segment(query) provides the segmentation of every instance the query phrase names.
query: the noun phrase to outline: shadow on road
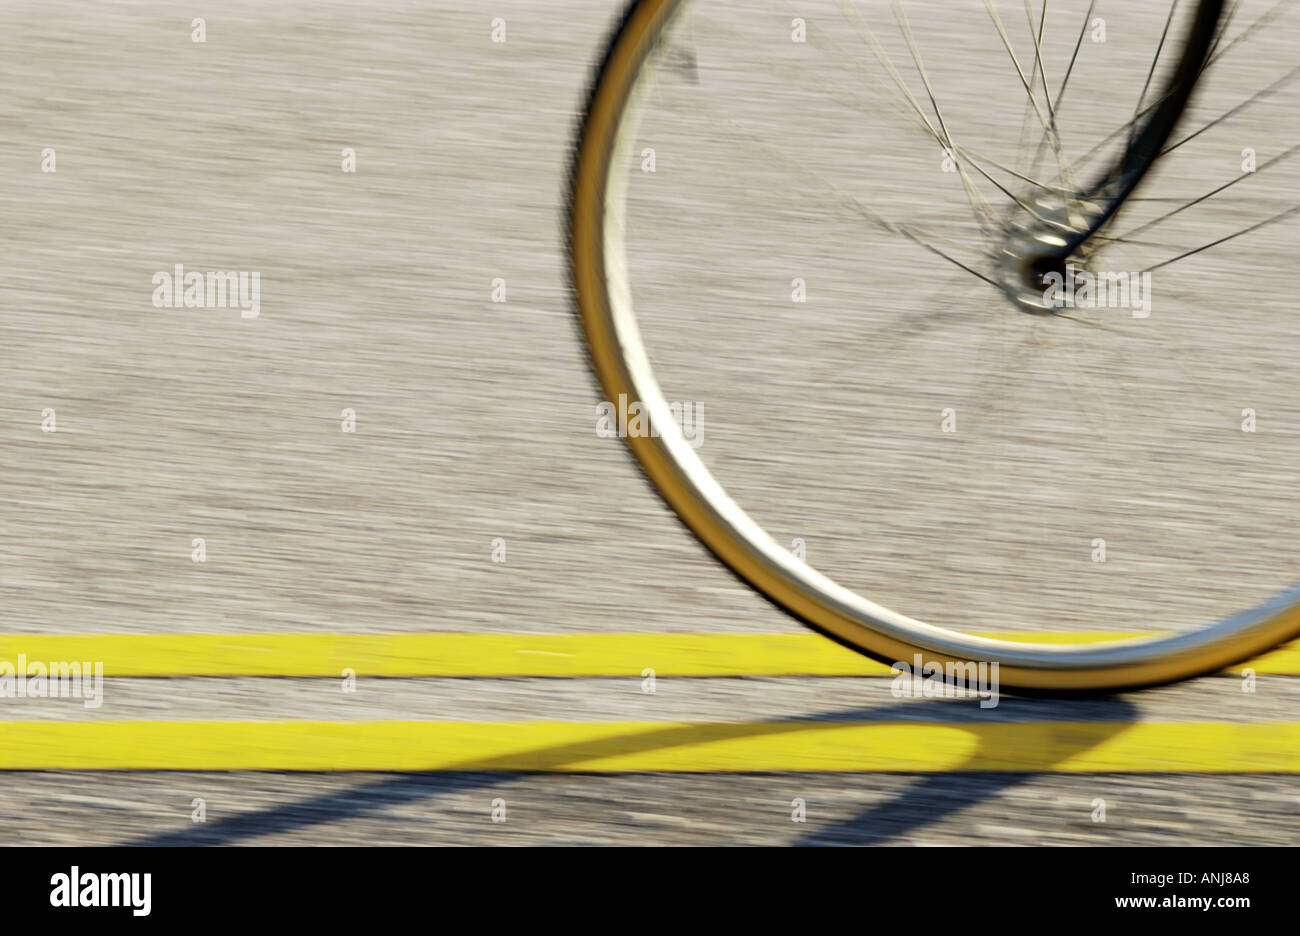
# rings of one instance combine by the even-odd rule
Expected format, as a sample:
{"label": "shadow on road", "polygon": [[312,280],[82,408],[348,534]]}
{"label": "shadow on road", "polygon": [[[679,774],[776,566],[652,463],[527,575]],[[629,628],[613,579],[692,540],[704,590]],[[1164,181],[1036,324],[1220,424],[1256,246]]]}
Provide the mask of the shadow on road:
{"label": "shadow on road", "polygon": [[[571,770],[583,774],[583,766],[600,757],[680,747],[710,741],[808,731],[813,725],[835,730],[848,721],[897,722],[904,712],[910,721],[933,721],[960,728],[967,727],[978,743],[965,763],[953,771],[920,775],[924,778],[899,795],[847,821],[812,830],[794,844],[881,844],[903,831],[929,825],[1034,775],[1035,771],[1002,771],[996,765],[1023,762],[1024,750],[1008,748],[995,728],[1008,721],[1043,721],[1066,704],[1005,698],[1000,708],[955,724],[944,716],[954,712],[950,704],[937,701],[912,702],[883,716],[879,708],[849,710],[766,722],[686,724],[607,739],[555,746],[529,753],[540,765],[536,771],[518,771],[518,751],[495,761],[481,759],[444,770],[397,774],[374,782],[152,836],[126,844],[142,846],[222,845],[348,820],[408,803],[507,782],[527,773]],[[1105,698],[1086,702],[1088,719],[1116,724],[1111,736],[1085,735],[1062,751],[1057,738],[1055,764],[1124,730],[1134,717],[1136,708],[1122,699]],[[846,785],[871,774],[843,773]],[[1039,771],[1050,771],[1053,761],[1046,760]],[[1077,712],[1067,708],[1063,717],[1079,717]]]}
{"label": "shadow on road", "polygon": [[[934,824],[1004,790],[1014,787],[1042,771],[996,771],[985,769],[989,763],[1011,763],[1018,752],[1003,750],[996,733],[980,733],[980,743],[964,766],[952,771],[920,775],[920,779],[897,796],[864,811],[846,822],[830,823],[811,830],[792,844],[800,846],[854,845],[861,846],[884,844],[898,835]],[[1065,749],[1057,759],[1058,763],[1120,733],[1136,718],[1136,707],[1126,700],[1118,698],[1095,698],[1084,701],[1090,716],[1106,723],[1115,723],[1116,731],[1103,738],[1091,737]],[[1033,700],[1015,699],[1002,702],[1003,715],[1016,716],[1018,710],[1032,711]],[[1079,718],[1078,713],[1066,708],[1061,716]],[[1048,703],[1053,709],[1070,704],[1058,702]],[[1040,720],[1051,714],[1038,711],[1035,716]]]}

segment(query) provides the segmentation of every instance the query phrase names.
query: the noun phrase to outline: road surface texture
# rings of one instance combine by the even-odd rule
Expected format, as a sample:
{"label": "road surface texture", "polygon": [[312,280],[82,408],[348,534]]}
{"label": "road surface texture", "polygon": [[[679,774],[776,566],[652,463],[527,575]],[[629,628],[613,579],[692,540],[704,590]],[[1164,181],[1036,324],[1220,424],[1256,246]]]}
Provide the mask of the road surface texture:
{"label": "road surface texture", "polygon": [[[81,4],[13,1],[0,8],[0,602],[4,660],[81,635],[374,635],[462,634],[509,635],[782,635],[802,629],[713,560],[646,485],[620,440],[598,437],[596,389],[570,311],[563,246],[563,187],[578,107],[619,4],[552,0]],[[1016,311],[996,289],[848,207],[944,236],[943,249],[974,265],[988,254],[959,180],[836,3],[704,4],[666,54],[629,162],[628,253],[643,330],[668,398],[703,406],[701,458],[766,528],[844,584],[923,619],[977,632],[1183,630],[1242,609],[1295,582],[1300,438],[1294,298],[1295,215],[1154,272],[1149,318],[1112,308],[1045,320]],[[1096,699],[907,699],[884,676],[760,671],[680,677],[654,654],[567,677],[504,664],[495,672],[370,666],[331,656],[318,672],[274,667],[125,676],[108,644],[101,706],[74,699],[0,698],[7,844],[1292,844],[1300,833],[1299,669],[1290,663]],[[982,4],[930,1],[905,6],[950,129],[972,150],[1016,159],[1015,138],[1039,139],[1016,73]],[[1084,40],[1059,132],[1075,155],[1131,116],[1166,15],[1161,5],[1100,1],[1107,41]],[[1123,231],[1241,175],[1248,148],[1261,166],[1300,141],[1295,88],[1285,84],[1163,160]],[[1286,161],[1104,253],[1101,268],[1137,272],[1300,204],[1295,166]],[[1288,75],[1295,62],[1297,11],[1244,2],[1227,38],[1273,14],[1212,67],[1183,135]],[[158,307],[156,276],[183,270],[257,272],[258,307]],[[1088,5],[1065,2],[1050,9],[1043,47],[1049,83],[1058,86]],[[865,4],[885,49],[929,104],[888,6]],[[1026,72],[1034,56],[1021,4],[997,5]],[[586,723],[611,725],[613,765],[565,733]],[[693,726],[731,733],[717,758]],[[304,727],[270,743],[254,722]]]}

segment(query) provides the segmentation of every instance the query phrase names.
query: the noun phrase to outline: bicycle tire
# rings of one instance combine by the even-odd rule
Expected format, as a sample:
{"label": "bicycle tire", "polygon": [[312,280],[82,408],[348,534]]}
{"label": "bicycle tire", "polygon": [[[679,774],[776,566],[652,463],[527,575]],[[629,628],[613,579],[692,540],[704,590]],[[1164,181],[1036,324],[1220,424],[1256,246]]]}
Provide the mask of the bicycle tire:
{"label": "bicycle tire", "polygon": [[[726,493],[683,438],[660,391],[641,340],[626,283],[621,280],[619,174],[611,171],[628,130],[625,121],[640,72],[667,23],[686,0],[635,0],[627,6],[606,47],[591,84],[572,155],[566,213],[568,251],[573,299],[592,368],[606,399],[640,400],[660,433],[625,439],[647,478],[683,522],[716,557],[753,588],[815,630],[885,664],[920,659],[924,667],[997,662],[1003,686],[1054,692],[1109,690],[1171,682],[1227,667],[1300,635],[1300,585],[1260,605],[1192,633],[1082,645],[1041,645],[973,636],[918,621],[878,605],[841,586],[793,556],[762,530]],[[1135,135],[1147,162],[1113,167],[1096,185],[1123,184],[1130,193],[1172,132],[1203,64],[1223,5],[1221,0],[1203,0],[1174,78],[1185,86],[1164,89],[1151,121]]]}

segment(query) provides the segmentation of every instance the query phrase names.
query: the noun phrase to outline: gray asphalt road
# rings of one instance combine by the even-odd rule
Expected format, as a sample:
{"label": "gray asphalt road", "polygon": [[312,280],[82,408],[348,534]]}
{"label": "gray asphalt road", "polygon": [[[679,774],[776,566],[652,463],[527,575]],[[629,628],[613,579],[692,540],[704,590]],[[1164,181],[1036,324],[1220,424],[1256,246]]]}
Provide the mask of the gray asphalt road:
{"label": "gray asphalt road", "polygon": [[[566,301],[560,200],[575,109],[616,5],[512,0],[473,10],[449,3],[5,4],[0,23],[0,600],[6,633],[792,631],[798,626],[718,567],[647,488],[618,442],[595,436],[595,393]],[[633,171],[629,244],[646,335],[669,397],[705,403],[705,462],[776,536],[806,541],[810,562],[889,605],[972,630],[1189,627],[1258,600],[1293,580],[1300,414],[1294,395],[1294,217],[1160,278],[1151,319],[1086,324],[1028,319],[968,275],[844,212],[827,180],[884,213],[975,244],[965,200],[886,85],[860,84],[853,28],[825,3],[697,16],[698,84],[670,63],[638,140],[656,148],[656,173]],[[1300,831],[1300,777],[1285,775],[860,774],[790,773],[584,775],[49,771],[7,773],[0,805],[20,843],[452,843],[1289,844]],[[1297,681],[1265,676],[1251,695],[1230,675],[1098,701],[1005,700],[997,709],[893,699],[881,679],[667,679],[649,696],[634,672],[620,679],[372,679],[345,696],[334,679],[110,679],[101,710],[48,700],[0,700],[2,719],[319,719],[724,721],[800,717],[861,720],[1274,721],[1294,718]],[[975,149],[997,147],[1024,116],[995,32],[974,33],[980,5],[909,4],[954,124]],[[1217,127],[1160,172],[1161,193],[1189,198],[1240,174],[1243,147],[1267,160],[1299,139],[1293,88]],[[1108,17],[1110,59],[1089,45],[1079,63],[1077,140],[1125,119],[1165,13],[1116,2]],[[1189,217],[1114,262],[1135,270],[1300,203],[1300,184],[1288,163],[1218,210]],[[1292,28],[1259,30],[1214,72],[1198,106],[1203,123],[1287,72],[1296,51]],[[155,308],[153,275],[174,268],[260,272],[260,310]],[[810,21],[808,44],[790,42],[791,17]],[[1077,26],[1047,32],[1067,57]],[[1087,4],[1062,4],[1061,21],[1077,24]],[[792,279],[807,281],[808,303],[790,303]],[[1250,24],[1269,5],[1243,3],[1239,23]],[[1241,432],[1242,408],[1258,412],[1259,432]],[[939,431],[944,408],[956,409],[958,433]],[[793,798],[807,801],[807,823],[790,822]],[[490,821],[496,797],[510,804],[507,823]],[[1095,537],[1108,540],[1109,561],[1092,563]],[[206,42],[191,42],[193,17],[206,19]],[[193,798],[204,798],[207,822],[192,822]]]}

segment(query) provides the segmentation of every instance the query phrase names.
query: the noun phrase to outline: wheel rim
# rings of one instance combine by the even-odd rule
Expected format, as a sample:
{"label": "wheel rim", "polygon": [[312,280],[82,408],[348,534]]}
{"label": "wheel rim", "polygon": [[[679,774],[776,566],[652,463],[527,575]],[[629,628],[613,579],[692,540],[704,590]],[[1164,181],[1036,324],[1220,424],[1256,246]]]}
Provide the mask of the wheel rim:
{"label": "wheel rim", "polygon": [[569,251],[575,299],[593,367],[606,398],[641,401],[659,434],[628,437],[626,441],[650,481],[698,538],[741,578],[809,625],[884,663],[919,660],[924,666],[987,662],[999,664],[1001,684],[1031,689],[1062,690],[1110,689],[1171,681],[1214,670],[1248,658],[1300,634],[1300,584],[1251,609],[1191,633],[1075,646],[1038,645],[969,635],[916,620],[873,603],[822,574],[787,552],[730,498],[684,438],[657,383],[638,326],[632,302],[623,240],[626,175],[611,170],[627,153],[634,135],[640,72],[657,36],[684,0],[644,0],[632,8],[617,40],[612,44],[591,95],[573,165],[569,206]]}

